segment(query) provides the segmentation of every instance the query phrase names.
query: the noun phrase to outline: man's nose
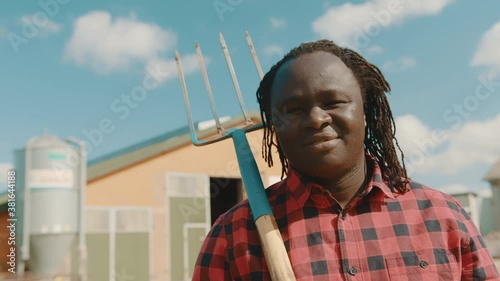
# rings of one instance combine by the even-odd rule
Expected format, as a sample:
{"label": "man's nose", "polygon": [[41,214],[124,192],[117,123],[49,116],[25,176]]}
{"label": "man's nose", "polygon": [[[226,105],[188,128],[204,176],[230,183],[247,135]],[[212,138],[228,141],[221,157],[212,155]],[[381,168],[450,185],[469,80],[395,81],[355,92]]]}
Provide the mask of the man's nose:
{"label": "man's nose", "polygon": [[332,123],[332,119],[330,115],[324,110],[321,108],[316,106],[316,107],[311,108],[311,109],[307,117],[306,124],[306,126],[311,127],[316,129],[320,129],[324,127],[325,125],[329,125]]}

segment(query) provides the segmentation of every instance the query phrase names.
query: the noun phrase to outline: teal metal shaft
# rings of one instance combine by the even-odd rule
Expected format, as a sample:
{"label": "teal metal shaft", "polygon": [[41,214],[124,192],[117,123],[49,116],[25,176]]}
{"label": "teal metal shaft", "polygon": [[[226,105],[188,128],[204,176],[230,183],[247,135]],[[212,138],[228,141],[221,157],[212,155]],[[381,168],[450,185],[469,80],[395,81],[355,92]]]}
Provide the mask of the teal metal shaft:
{"label": "teal metal shaft", "polygon": [[254,221],[263,215],[273,215],[266,193],[259,171],[258,167],[255,160],[246,137],[246,131],[239,129],[237,129],[232,132],[232,137],[243,182],[244,183],[251,210],[253,215]]}

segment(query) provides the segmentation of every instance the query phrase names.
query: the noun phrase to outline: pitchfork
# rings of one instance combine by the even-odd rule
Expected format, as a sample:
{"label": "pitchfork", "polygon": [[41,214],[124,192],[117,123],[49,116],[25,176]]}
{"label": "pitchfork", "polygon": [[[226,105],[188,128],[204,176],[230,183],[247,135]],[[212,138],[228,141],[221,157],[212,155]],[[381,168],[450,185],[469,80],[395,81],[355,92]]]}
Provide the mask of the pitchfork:
{"label": "pitchfork", "polygon": [[[245,121],[244,125],[226,129],[222,127],[216,108],[207,74],[201,49],[198,43],[196,43],[196,50],[202,74],[207,91],[218,134],[217,136],[201,140],[198,139],[192,117],[187,89],[182,68],[182,65],[179,53],[175,52],[176,63],[185,103],[187,116],[189,124],[191,137],[193,144],[197,146],[201,146],[232,138],[235,148],[241,175],[246,191],[249,203],[260,239],[271,277],[273,281],[287,281],[295,279],[287,253],[268,200],[264,186],[256,163],[246,137],[246,133],[262,128],[262,123],[254,124],[249,117],[241,92],[239,85],[231,60],[228,49],[222,34],[220,34],[220,41],[243,115]],[[263,73],[251,39],[247,31],[246,37],[252,56],[261,80],[263,77]]]}

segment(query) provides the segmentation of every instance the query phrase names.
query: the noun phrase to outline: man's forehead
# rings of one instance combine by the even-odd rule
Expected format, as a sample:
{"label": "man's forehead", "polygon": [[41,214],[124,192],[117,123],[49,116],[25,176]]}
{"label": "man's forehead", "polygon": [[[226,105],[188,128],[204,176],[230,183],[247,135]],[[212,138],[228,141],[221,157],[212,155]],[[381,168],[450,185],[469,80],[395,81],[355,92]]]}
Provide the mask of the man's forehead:
{"label": "man's forehead", "polygon": [[341,59],[333,54],[324,52],[315,52],[313,53],[305,54],[284,63],[277,72],[271,91],[274,93],[282,88],[285,83],[293,82],[292,84],[319,82],[330,84],[331,81],[339,86],[339,82],[344,85],[357,83],[352,71],[345,65]]}
{"label": "man's forehead", "polygon": [[310,76],[316,76],[318,75],[323,76],[330,75],[333,71],[337,75],[347,74],[348,75],[350,71],[340,58],[333,54],[321,51],[302,55],[298,58],[294,58],[284,63],[278,70],[275,78],[275,82],[282,82],[291,78],[296,79],[306,78]]}

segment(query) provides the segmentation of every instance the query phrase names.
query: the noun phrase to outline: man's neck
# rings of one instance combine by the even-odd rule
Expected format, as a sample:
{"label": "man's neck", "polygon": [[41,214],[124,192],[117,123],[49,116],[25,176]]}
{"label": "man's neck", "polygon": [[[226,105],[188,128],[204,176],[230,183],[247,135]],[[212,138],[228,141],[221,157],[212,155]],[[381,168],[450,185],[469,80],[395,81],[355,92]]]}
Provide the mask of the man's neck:
{"label": "man's neck", "polygon": [[321,185],[330,192],[333,197],[337,200],[342,208],[346,207],[353,197],[357,194],[359,190],[363,189],[368,184],[370,177],[367,173],[369,172],[367,166],[366,160],[364,158],[358,165],[353,168],[346,174],[341,177],[337,178],[327,179],[319,179],[313,180],[317,183]]}

